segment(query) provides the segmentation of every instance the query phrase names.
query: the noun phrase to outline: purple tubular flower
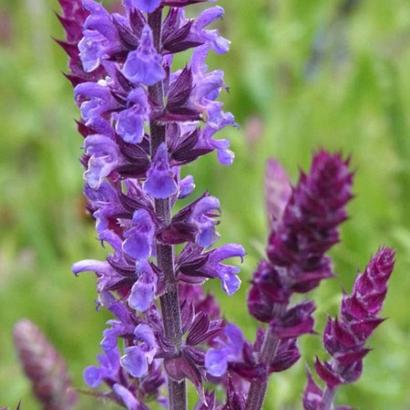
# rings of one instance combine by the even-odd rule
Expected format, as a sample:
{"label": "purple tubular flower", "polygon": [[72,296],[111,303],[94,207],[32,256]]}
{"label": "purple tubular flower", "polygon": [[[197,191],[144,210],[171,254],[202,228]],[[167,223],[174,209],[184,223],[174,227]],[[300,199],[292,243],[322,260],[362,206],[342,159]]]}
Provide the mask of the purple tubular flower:
{"label": "purple tubular flower", "polygon": [[136,88],[128,95],[128,101],[131,107],[118,113],[116,124],[116,131],[125,142],[135,144],[141,143],[144,136],[144,125],[149,113],[150,108],[149,107],[146,92],[141,88]]}
{"label": "purple tubular flower", "polygon": [[240,361],[242,356],[242,351],[244,344],[244,338],[240,329],[236,326],[232,324],[228,324],[225,328],[224,333],[225,339],[218,348],[212,348],[207,351],[205,358],[205,367],[208,373],[216,377],[222,376],[227,372],[229,362]]}
{"label": "purple tubular flower", "polygon": [[131,289],[131,292],[128,301],[130,307],[138,311],[143,312],[147,311],[151,306],[155,298],[157,287],[157,277],[153,271],[151,267],[147,262],[143,261],[137,265],[137,270],[139,277]]}
{"label": "purple tubular flower", "polygon": [[219,35],[218,30],[204,30],[204,26],[205,27],[211,24],[215,21],[224,17],[224,10],[222,7],[216,6],[207,9],[203,11],[195,22],[193,26],[193,31],[200,41],[206,43],[210,44],[213,50],[220,54],[226,53],[229,49],[230,45],[230,41]]}
{"label": "purple tubular flower", "polygon": [[[201,399],[206,399],[202,381],[206,379],[205,352],[221,334],[224,326],[215,299],[200,288],[200,284],[209,279],[218,279],[229,296],[240,287],[239,268],[224,263],[225,258],[244,257],[245,251],[240,245],[226,244],[219,248],[209,249],[219,237],[216,228],[220,211],[220,200],[206,193],[175,212],[172,208],[178,201],[193,194],[195,187],[193,176],[182,177],[181,167],[204,155],[215,151],[221,164],[230,165],[234,157],[228,140],[215,138],[217,131],[235,124],[233,115],[223,111],[223,104],[216,99],[226,88],[223,72],[219,70],[209,71],[205,62],[211,50],[221,53],[228,51],[229,42],[208,26],[223,17],[223,9],[215,6],[203,11],[197,19],[185,17],[184,7],[204,0],[125,0],[118,13],[109,13],[100,2],[92,0],[59,0],[63,11],[59,17],[68,39],[59,43],[69,56],[69,72],[66,76],[73,86],[75,100],[82,118],[76,123],[84,141],[83,167],[88,211],[95,220],[98,240],[110,246],[105,262],[88,259],[73,264],[75,275],[87,271],[95,272],[97,278],[98,306],[108,309],[115,317],[104,332],[97,366],[89,366],[84,373],[85,382],[93,389],[106,384],[107,391],[100,393],[126,408],[136,410],[147,410],[146,400],[168,405],[171,409],[186,410],[184,379],[188,379],[194,384]],[[172,55],[192,48],[193,54],[183,69],[175,68]],[[229,405],[238,403],[237,385],[229,392]],[[169,397],[163,397],[161,393],[165,382],[171,387]],[[233,360],[236,354],[231,345],[228,357]],[[173,246],[184,243],[182,252]]]}
{"label": "purple tubular flower", "polygon": [[[389,248],[381,248],[371,259],[364,272],[357,276],[351,295],[344,295],[342,300],[339,318],[329,318],[323,336],[324,347],[332,357],[330,361],[323,362],[317,359],[315,365],[318,376],[326,383],[327,391],[334,391],[339,385],[355,382],[361,375],[363,364],[363,358],[371,351],[364,346],[367,340],[373,332],[384,320],[378,316],[382,308],[387,291],[387,283],[393,271],[395,252]],[[309,374],[304,396],[304,409],[309,410],[320,410],[327,399],[327,395],[314,383],[312,378]]]}
{"label": "purple tubular flower", "polygon": [[187,283],[200,283],[209,278],[219,278],[223,289],[228,295],[232,295],[239,289],[241,282],[237,275],[241,269],[235,266],[222,264],[221,261],[234,257],[239,257],[242,261],[246,253],[244,248],[238,244],[226,244],[218,248],[205,252],[201,247],[190,244],[182,251],[177,261],[179,265],[177,269],[180,273],[180,279]]}
{"label": "purple tubular flower", "polygon": [[91,188],[98,189],[104,181],[104,178],[111,174],[120,164],[121,160],[117,145],[108,137],[101,135],[90,135],[85,140],[85,152],[88,157],[89,155],[88,168],[84,175],[84,179]]}
{"label": "purple tubular flower", "polygon": [[147,85],[152,85],[165,78],[165,72],[161,62],[161,56],[157,52],[153,45],[153,38],[151,28],[147,25],[143,27],[139,46],[137,50],[130,52],[124,64],[123,73],[127,79],[134,83],[141,83]]}
{"label": "purple tubular flower", "polygon": [[161,199],[166,199],[177,193],[178,187],[175,181],[174,173],[172,171],[169,165],[167,149],[165,144],[161,144],[158,148],[154,157],[150,168],[147,174],[147,178],[144,184],[144,191],[154,198]]}
{"label": "purple tubular flower", "polygon": [[147,325],[142,324],[137,326],[134,332],[135,338],[137,345],[125,349],[125,354],[121,359],[121,365],[130,375],[136,378],[140,378],[146,375],[148,371],[148,367],[152,362],[157,350],[157,345],[155,337],[151,328]]}
{"label": "purple tubular flower", "polygon": [[131,257],[138,261],[145,260],[150,257],[151,253],[155,228],[151,216],[145,209],[139,209],[134,212],[132,220],[132,227],[124,233],[125,239],[122,246],[125,253]]}

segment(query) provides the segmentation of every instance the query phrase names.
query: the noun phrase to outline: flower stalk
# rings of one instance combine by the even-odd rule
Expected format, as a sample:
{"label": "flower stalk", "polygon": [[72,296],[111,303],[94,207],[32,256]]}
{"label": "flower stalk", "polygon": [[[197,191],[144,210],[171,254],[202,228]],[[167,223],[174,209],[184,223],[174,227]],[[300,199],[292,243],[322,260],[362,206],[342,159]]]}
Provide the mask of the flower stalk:
{"label": "flower stalk", "polygon": [[[174,260],[174,251],[172,245],[165,245],[157,242],[156,246],[157,254],[157,264],[160,269],[165,275],[165,293],[160,297],[160,301],[163,325],[167,339],[175,346],[175,350],[174,354],[179,355],[182,344],[182,338],[183,334],[182,327],[177,281],[175,277]],[[186,385],[185,380],[179,381],[175,381],[169,378],[168,383],[169,410],[183,410],[187,408],[186,393]],[[151,139],[151,145],[150,152],[152,157],[154,157],[158,148],[161,144],[166,143],[166,130],[165,126],[152,119],[150,123]],[[148,16],[148,21],[153,33],[154,44],[157,50],[161,50],[162,9],[158,9]],[[155,199],[155,211],[158,217],[164,224],[168,225],[171,220],[171,210],[169,197],[165,199]],[[161,81],[149,88],[149,94],[151,99],[159,104],[160,111],[165,110],[164,99],[163,82]]]}

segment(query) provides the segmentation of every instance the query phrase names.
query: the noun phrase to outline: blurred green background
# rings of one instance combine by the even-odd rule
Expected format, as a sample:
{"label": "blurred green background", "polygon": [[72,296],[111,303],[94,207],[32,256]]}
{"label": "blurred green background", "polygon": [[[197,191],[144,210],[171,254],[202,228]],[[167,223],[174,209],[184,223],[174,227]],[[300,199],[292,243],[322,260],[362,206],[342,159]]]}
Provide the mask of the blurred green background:
{"label": "blurred green background", "polygon": [[[226,16],[220,27],[233,42],[230,55],[212,57],[211,66],[224,67],[230,92],[224,96],[227,108],[235,114],[242,128],[223,132],[232,139],[237,160],[231,168],[221,168],[213,157],[203,159],[189,169],[196,177],[197,187],[221,198],[223,209],[221,230],[223,241],[241,241],[249,253],[242,271],[244,286],[240,293],[229,299],[215,287],[228,318],[243,325],[249,338],[254,336],[254,322],[247,316],[245,303],[247,283],[264,247],[266,232],[263,193],[264,161],[269,156],[275,156],[285,165],[295,181],[299,167],[307,168],[314,149],[321,147],[352,154],[356,174],[355,199],[349,209],[351,218],[343,227],[343,241],[333,252],[338,277],[324,284],[316,291],[318,330],[322,330],[326,315],[336,311],[342,288],[350,290],[354,276],[381,243],[397,247],[397,264],[384,312],[389,319],[372,337],[371,346],[375,349],[366,359],[363,377],[354,387],[341,388],[337,400],[364,410],[410,409],[410,123],[410,9],[408,0],[310,0],[225,0]],[[30,318],[42,328],[68,361],[76,386],[83,387],[82,368],[95,361],[102,329],[108,316],[95,310],[95,279],[89,274],[77,279],[70,273],[70,266],[76,260],[104,255],[95,237],[93,224],[84,214],[81,196],[82,170],[78,160],[81,150],[81,139],[76,133],[74,120],[77,116],[70,86],[61,74],[66,65],[66,57],[50,37],[62,37],[62,32],[53,13],[58,8],[56,0],[0,0],[0,405],[15,406],[21,398],[24,410],[39,409],[30,395],[30,387],[21,372],[13,350],[11,335],[13,323],[23,317]],[[308,336],[302,340],[303,358],[291,371],[273,377],[265,409],[298,409],[305,379],[304,371],[320,348],[320,337]],[[101,404],[82,397],[78,409],[100,408]],[[348,3],[356,6],[347,10]]]}

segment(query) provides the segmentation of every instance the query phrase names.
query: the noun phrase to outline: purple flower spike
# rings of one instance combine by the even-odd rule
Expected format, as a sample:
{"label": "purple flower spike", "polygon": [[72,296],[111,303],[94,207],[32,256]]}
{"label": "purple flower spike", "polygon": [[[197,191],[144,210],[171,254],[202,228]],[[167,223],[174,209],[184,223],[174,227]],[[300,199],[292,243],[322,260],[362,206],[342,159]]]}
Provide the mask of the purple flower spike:
{"label": "purple flower spike", "polygon": [[142,12],[151,13],[157,9],[160,5],[161,4],[161,0],[125,0],[125,6],[129,8],[130,10],[134,9],[138,9],[142,11]]}
{"label": "purple flower spike", "polygon": [[123,248],[124,252],[138,261],[147,259],[150,257],[151,253],[155,228],[150,214],[145,209],[139,209],[134,212],[131,228],[125,232],[125,237],[126,239],[123,244]]}
{"label": "purple flower spike", "polygon": [[[181,410],[187,410],[185,380],[193,383],[203,404],[210,398],[209,410],[236,410],[244,395],[236,380],[226,382],[228,399],[222,408],[212,392],[206,393],[203,385],[206,377],[205,352],[223,332],[225,326],[215,299],[199,286],[208,279],[219,279],[226,294],[232,295],[240,287],[239,268],[224,263],[225,259],[244,256],[245,250],[239,245],[227,244],[218,249],[208,249],[219,237],[216,231],[220,209],[219,200],[206,193],[175,212],[177,201],[193,194],[195,187],[194,178],[183,171],[182,166],[216,150],[220,163],[230,165],[234,158],[229,141],[215,138],[215,134],[224,127],[235,125],[234,115],[223,111],[223,104],[216,100],[226,87],[222,70],[209,71],[206,62],[210,49],[220,53],[227,51],[229,42],[208,26],[223,17],[223,8],[215,7],[203,11],[198,18],[188,17],[183,8],[206,0],[123,0],[123,5],[112,14],[97,0],[58,0],[64,10],[59,19],[65,29],[67,40],[58,42],[69,56],[69,72],[66,76],[75,89],[75,101],[81,112],[78,129],[84,140],[84,154],[81,159],[84,170],[87,211],[94,218],[99,241],[110,246],[105,261],[84,260],[73,265],[73,272],[93,271],[97,276],[98,307],[108,309],[114,317],[103,334],[98,365],[87,368],[84,376],[89,386],[96,388],[104,383],[106,390],[98,394],[129,410],[144,410],[156,405]],[[226,364],[240,360],[242,336],[236,336],[227,328],[221,342],[227,354]],[[182,70],[173,65],[175,53],[193,50],[193,55]],[[169,385],[169,394],[164,396],[164,383]],[[173,245],[183,244],[182,251]]]}
{"label": "purple flower spike", "polygon": [[148,170],[147,179],[144,184],[144,191],[156,199],[166,199],[177,193],[178,187],[175,181],[174,173],[173,172],[169,165],[167,148],[165,144],[161,144],[157,150],[150,169]]}
{"label": "purple flower spike", "polygon": [[355,282],[352,295],[343,297],[339,319],[329,319],[324,334],[324,344],[326,349],[333,357],[332,361],[323,363],[316,361],[316,368],[319,375],[331,388],[340,384],[351,383],[357,380],[360,376],[362,368],[362,360],[370,350],[364,347],[366,340],[384,320],[377,316],[382,308],[387,291],[387,283],[394,268],[394,251],[389,248],[381,248],[371,260],[363,273],[358,276]]}
{"label": "purple flower spike", "polygon": [[130,295],[128,299],[128,303],[130,307],[140,312],[144,312],[148,310],[151,306],[154,300],[157,288],[157,276],[153,271],[149,263],[145,261],[143,261],[137,264],[136,270],[139,275],[138,279],[132,287]]}
{"label": "purple flower spike", "polygon": [[[384,321],[378,315],[382,308],[387,291],[387,283],[393,271],[395,252],[389,248],[381,248],[371,260],[363,273],[357,277],[351,295],[343,297],[339,318],[329,318],[323,336],[323,344],[333,359],[323,362],[316,358],[315,367],[318,376],[326,383],[327,391],[334,391],[339,385],[353,383],[361,376],[363,365],[363,358],[371,351],[364,346],[371,333]],[[332,403],[326,402],[327,396],[313,381],[312,377],[308,373],[308,380],[304,396],[304,410],[319,410]],[[339,407],[338,409],[346,409],[349,407]]]}
{"label": "purple flower spike", "polygon": [[228,324],[224,329],[225,340],[221,341],[221,346],[217,348],[212,348],[207,351],[205,358],[205,367],[208,373],[216,377],[221,377],[227,372],[229,362],[233,362],[240,361],[242,357],[242,352],[244,344],[244,338],[240,329],[236,326],[232,324]]}
{"label": "purple flower spike", "polygon": [[162,58],[157,52],[153,45],[153,41],[152,32],[149,26],[145,25],[143,29],[140,42],[138,49],[129,53],[123,68],[123,72],[126,78],[134,83],[141,83],[150,86],[162,80],[165,76],[165,72],[161,64],[162,62]]}

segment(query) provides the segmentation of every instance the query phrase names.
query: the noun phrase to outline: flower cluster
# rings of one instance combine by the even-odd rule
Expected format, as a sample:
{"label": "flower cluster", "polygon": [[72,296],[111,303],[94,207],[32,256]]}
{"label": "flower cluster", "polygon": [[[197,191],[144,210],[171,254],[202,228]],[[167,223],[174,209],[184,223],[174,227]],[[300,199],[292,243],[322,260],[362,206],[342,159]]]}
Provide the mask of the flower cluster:
{"label": "flower cluster", "polygon": [[[340,314],[338,318],[329,318],[324,332],[323,343],[326,350],[332,357],[331,361],[321,362],[318,358],[315,364],[316,372],[325,383],[327,389],[324,393],[321,388],[317,386],[310,374],[308,374],[308,381],[304,396],[304,409],[309,410],[327,410],[332,408],[334,392],[338,385],[353,383],[361,376],[363,358],[371,351],[364,346],[371,333],[385,320],[379,317],[387,291],[387,283],[394,268],[394,250],[387,248],[381,248],[371,260],[363,273],[357,277],[351,295],[344,295],[341,303]],[[337,407],[342,410],[348,407]]]}
{"label": "flower cluster", "polygon": [[314,303],[308,300],[292,306],[289,301],[294,293],[305,293],[313,289],[323,280],[332,276],[332,268],[330,258],[324,254],[339,240],[338,225],[347,218],[346,205],[352,197],[351,189],[352,175],[348,168],[349,161],[344,159],[338,154],[330,154],[321,150],[314,157],[309,174],[301,174],[298,184],[293,189],[284,169],[274,160],[268,161],[266,177],[267,207],[271,229],[267,249],[267,259],[260,263],[254,275],[248,299],[249,312],[258,320],[269,324],[267,330],[260,329],[254,344],[248,344],[238,332],[231,332],[219,346],[208,351],[205,360],[206,367],[211,376],[220,377],[226,373],[238,375],[247,382],[251,382],[246,409],[261,409],[264,392],[269,374],[285,370],[292,366],[300,357],[296,339],[304,334],[313,332],[314,321],[312,315],[315,309]]}
{"label": "flower cluster", "polygon": [[[239,268],[224,263],[225,259],[245,256],[245,250],[239,244],[226,244],[218,248],[211,248],[219,237],[216,231],[220,209],[219,200],[206,192],[176,212],[171,211],[179,200],[189,197],[195,189],[193,176],[181,176],[181,167],[215,150],[220,163],[230,165],[234,158],[227,140],[213,138],[223,127],[236,125],[233,115],[223,111],[223,104],[216,99],[225,88],[223,72],[219,70],[209,71],[206,64],[208,52],[226,53],[230,42],[209,26],[224,15],[223,8],[216,6],[206,9],[194,20],[186,16],[183,8],[199,0],[124,0],[120,13],[111,13],[95,0],[60,0],[63,12],[59,18],[66,31],[66,41],[59,42],[70,57],[68,78],[74,87],[74,96],[81,113],[78,129],[84,138],[84,154],[81,160],[84,167],[85,192],[88,210],[95,220],[98,239],[113,249],[105,261],[83,260],[73,265],[75,275],[86,271],[96,272],[99,304],[110,310],[114,317],[104,332],[98,364],[85,369],[85,380],[90,387],[97,388],[104,382],[110,389],[104,396],[131,410],[142,409],[150,399],[180,410],[186,407],[183,381],[187,378],[195,384],[204,400],[201,384],[205,374],[203,345],[224,332],[225,324],[219,317],[219,310],[213,298],[203,292],[199,285],[209,279],[218,279],[223,290],[230,296],[240,287]],[[173,55],[193,48],[192,56],[184,67],[174,69]],[[163,395],[162,386],[168,379],[169,397]],[[177,255],[175,245],[183,246]]]}
{"label": "flower cluster", "polygon": [[[202,283],[216,278],[227,295],[233,295],[240,288],[239,267],[226,263],[227,259],[245,257],[242,245],[231,243],[213,247],[219,236],[216,229],[220,212],[220,201],[206,192],[184,205],[179,200],[193,196],[195,185],[192,175],[183,175],[182,167],[211,152],[216,152],[220,164],[230,165],[234,158],[228,140],[215,138],[216,133],[227,126],[236,126],[233,114],[224,111],[218,95],[226,88],[222,70],[209,71],[205,61],[210,51],[222,54],[228,51],[230,42],[209,26],[223,16],[223,8],[216,6],[204,9],[197,18],[187,18],[185,7],[207,0],[124,0],[117,12],[110,12],[95,0],[60,0],[63,12],[59,18],[66,32],[66,41],[58,41],[69,56],[69,78],[81,116],[77,127],[84,139],[82,159],[88,211],[95,220],[98,239],[113,250],[104,261],[83,260],[73,265],[73,273],[95,272],[97,278],[98,306],[108,309],[113,316],[104,332],[97,365],[88,367],[83,375],[91,389],[106,385],[106,390],[96,393],[130,410],[147,410],[150,402],[154,401],[172,410],[186,410],[186,379],[195,385],[199,398],[195,410],[261,410],[270,374],[286,370],[299,360],[298,337],[313,332],[315,304],[307,299],[291,304],[294,294],[306,294],[334,274],[327,251],[339,241],[339,225],[347,219],[346,207],[352,196],[352,174],[349,170],[349,162],[340,155],[321,151],[314,156],[310,171],[302,174],[294,187],[281,165],[272,159],[268,162],[266,176],[266,196],[270,232],[265,257],[254,272],[248,297],[248,308],[251,315],[262,324],[253,343],[246,341],[239,327],[224,320],[215,299],[203,290]],[[393,266],[393,251],[382,249],[357,281],[352,296],[344,296],[340,319],[329,320],[323,343],[333,359],[327,362],[316,361],[316,371],[328,386],[323,393],[310,375],[304,401],[306,410],[328,410],[332,407],[334,388],[359,378],[362,360],[368,351],[364,346],[366,339],[381,322],[377,316],[386,293],[386,284]],[[188,50],[190,58],[181,68],[174,61],[174,55]],[[226,391],[226,400],[222,403],[210,386],[217,384]]]}

